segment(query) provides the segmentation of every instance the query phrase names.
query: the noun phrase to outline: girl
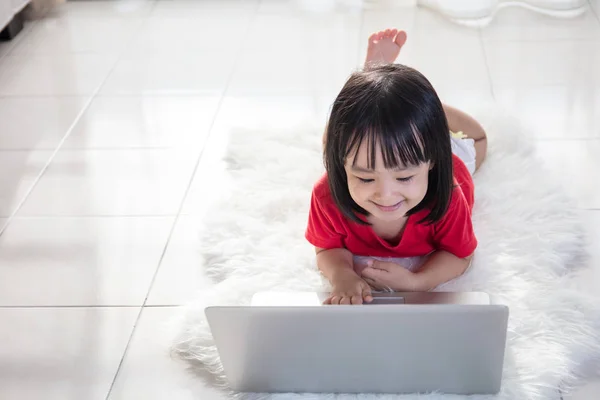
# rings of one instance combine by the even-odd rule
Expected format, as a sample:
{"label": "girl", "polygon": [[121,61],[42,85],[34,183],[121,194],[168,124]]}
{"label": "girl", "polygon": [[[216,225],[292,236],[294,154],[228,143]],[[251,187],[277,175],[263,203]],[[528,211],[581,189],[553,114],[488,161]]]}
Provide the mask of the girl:
{"label": "girl", "polygon": [[[486,152],[486,133],[475,120],[454,108],[442,105],[430,82],[419,72],[409,67],[393,63],[406,39],[406,33],[389,30],[370,36],[365,69],[351,75],[334,102],[324,136],[324,160],[326,172],[313,188],[306,238],[316,248],[317,266],[333,287],[326,304],[360,304],[372,301],[371,290],[427,291],[464,273],[469,265],[477,243],[471,221],[474,193],[472,174],[481,164]],[[415,266],[409,262],[415,258],[424,262]]]}

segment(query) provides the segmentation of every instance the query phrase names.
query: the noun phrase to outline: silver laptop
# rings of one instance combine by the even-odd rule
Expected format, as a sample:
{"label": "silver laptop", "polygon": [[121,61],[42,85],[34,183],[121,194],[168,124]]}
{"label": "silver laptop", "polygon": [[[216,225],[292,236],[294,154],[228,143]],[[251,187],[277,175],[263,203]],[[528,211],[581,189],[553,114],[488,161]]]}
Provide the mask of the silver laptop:
{"label": "silver laptop", "polygon": [[380,393],[416,393],[437,392],[455,394],[492,394],[500,391],[507,333],[508,308],[503,305],[492,305],[486,293],[376,293],[374,303],[360,306],[322,306],[327,293],[256,293],[252,306],[209,306],[205,311],[230,387],[240,392]]}

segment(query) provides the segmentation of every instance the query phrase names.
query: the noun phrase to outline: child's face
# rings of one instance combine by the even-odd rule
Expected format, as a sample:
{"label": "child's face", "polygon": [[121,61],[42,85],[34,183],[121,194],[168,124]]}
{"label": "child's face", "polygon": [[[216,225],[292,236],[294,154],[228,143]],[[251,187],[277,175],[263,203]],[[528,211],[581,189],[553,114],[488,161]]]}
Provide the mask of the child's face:
{"label": "child's face", "polygon": [[423,163],[417,166],[410,166],[394,170],[385,169],[379,144],[376,148],[375,170],[369,170],[367,159],[368,146],[361,145],[355,155],[350,154],[345,165],[345,169],[348,179],[348,186],[351,197],[361,207],[369,212],[375,220],[383,222],[392,222],[405,216],[406,212],[420,203],[426,195],[428,184],[428,173],[430,169],[430,163]]}

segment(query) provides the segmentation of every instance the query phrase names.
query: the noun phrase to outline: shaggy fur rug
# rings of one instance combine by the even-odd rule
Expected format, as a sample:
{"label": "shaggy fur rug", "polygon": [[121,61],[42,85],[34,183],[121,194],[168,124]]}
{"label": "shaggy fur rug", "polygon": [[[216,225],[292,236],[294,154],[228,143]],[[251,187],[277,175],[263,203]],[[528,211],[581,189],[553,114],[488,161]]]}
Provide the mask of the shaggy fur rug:
{"label": "shaggy fur rug", "polygon": [[[496,112],[476,115],[489,134],[489,155],[481,169],[475,174],[476,198],[473,219],[479,243],[471,268],[461,277],[438,288],[444,291],[483,291],[489,293],[494,302],[509,305],[510,311],[506,358],[501,392],[494,396],[473,396],[472,399],[544,399],[556,399],[582,382],[578,367],[600,353],[597,301],[580,288],[578,275],[585,270],[585,242],[581,222],[572,202],[536,159],[525,130],[515,121]],[[199,243],[200,250],[204,257],[206,272],[216,283],[212,289],[198,294],[197,300],[185,308],[173,352],[190,363],[200,380],[209,376],[213,385],[221,385],[230,398],[247,399],[324,399],[457,399],[463,397],[437,394],[407,395],[242,394],[228,391],[224,373],[204,315],[204,306],[249,304],[252,294],[264,290],[287,290],[298,291],[327,290],[328,286],[317,271],[313,250],[304,238],[310,196],[313,183],[323,171],[321,155],[321,127],[285,131],[270,129],[232,132],[226,160],[232,183],[217,207],[203,219],[206,229]]]}

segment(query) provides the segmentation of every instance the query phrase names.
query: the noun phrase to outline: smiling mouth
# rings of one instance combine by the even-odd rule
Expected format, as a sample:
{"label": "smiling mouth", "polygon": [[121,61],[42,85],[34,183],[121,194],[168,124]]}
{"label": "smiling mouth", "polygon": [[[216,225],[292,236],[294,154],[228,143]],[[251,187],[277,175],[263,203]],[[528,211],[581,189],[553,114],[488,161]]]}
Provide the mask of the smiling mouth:
{"label": "smiling mouth", "polygon": [[377,203],[373,202],[372,203],[377,206],[380,210],[386,212],[390,212],[395,211],[401,207],[404,202],[404,200],[401,201],[393,205],[387,206],[381,205]]}

